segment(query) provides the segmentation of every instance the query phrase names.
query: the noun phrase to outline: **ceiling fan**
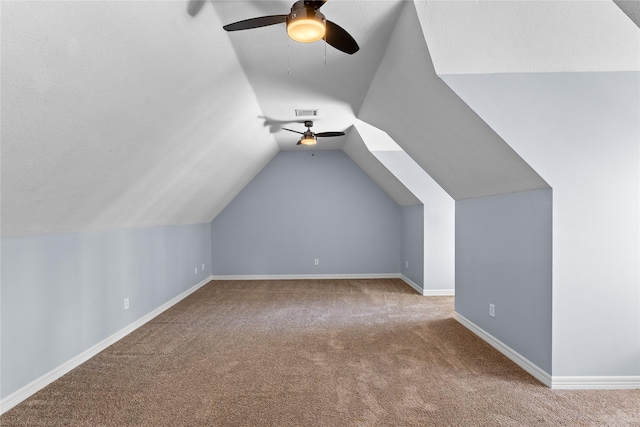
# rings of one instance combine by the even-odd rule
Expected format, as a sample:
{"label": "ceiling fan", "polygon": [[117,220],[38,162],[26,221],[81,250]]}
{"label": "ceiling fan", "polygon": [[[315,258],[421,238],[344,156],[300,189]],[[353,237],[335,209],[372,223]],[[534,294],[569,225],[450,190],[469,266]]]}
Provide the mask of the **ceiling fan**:
{"label": "ceiling fan", "polygon": [[313,121],[305,121],[303,125],[307,127],[307,131],[303,132],[298,131],[286,128],[281,129],[285,130],[303,135],[296,145],[315,145],[317,142],[317,137],[330,137],[343,136],[346,134],[343,132],[327,132],[313,133],[310,129],[313,125]]}
{"label": "ceiling fan", "polygon": [[348,54],[353,54],[359,50],[358,44],[348,32],[333,22],[325,19],[325,17],[319,10],[327,0],[302,0],[294,3],[289,14],[283,15],[273,15],[247,19],[223,26],[224,30],[231,31],[245,30],[283,23],[286,23],[287,32],[290,38],[298,42],[309,43],[323,39],[330,45],[339,50]]}

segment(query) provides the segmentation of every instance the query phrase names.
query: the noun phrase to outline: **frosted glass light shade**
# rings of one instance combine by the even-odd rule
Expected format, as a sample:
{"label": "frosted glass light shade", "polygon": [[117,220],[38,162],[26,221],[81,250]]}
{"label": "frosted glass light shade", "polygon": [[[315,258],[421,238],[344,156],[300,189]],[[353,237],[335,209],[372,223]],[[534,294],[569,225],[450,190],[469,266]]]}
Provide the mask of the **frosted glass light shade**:
{"label": "frosted glass light shade", "polygon": [[306,137],[302,137],[300,141],[300,144],[305,145],[315,145],[316,143],[317,142],[315,138],[310,136],[304,136]]}
{"label": "frosted glass light shade", "polygon": [[317,41],[323,38],[325,34],[325,27],[324,23],[315,19],[306,18],[290,21],[287,26],[287,31],[290,38],[296,41],[304,43],[309,43]]}

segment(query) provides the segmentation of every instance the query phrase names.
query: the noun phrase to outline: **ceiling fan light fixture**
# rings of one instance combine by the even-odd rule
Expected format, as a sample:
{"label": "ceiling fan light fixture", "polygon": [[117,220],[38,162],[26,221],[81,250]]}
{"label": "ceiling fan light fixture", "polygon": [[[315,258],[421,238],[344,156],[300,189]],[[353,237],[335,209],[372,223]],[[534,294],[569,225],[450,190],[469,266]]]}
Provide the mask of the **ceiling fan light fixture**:
{"label": "ceiling fan light fixture", "polygon": [[317,137],[332,137],[343,136],[346,134],[342,131],[330,132],[325,132],[315,133],[311,131],[311,127],[313,127],[313,121],[305,120],[304,123],[305,127],[307,127],[307,131],[303,132],[291,129],[285,128],[281,128],[284,130],[302,135],[296,145],[306,145],[308,146],[317,144]]}
{"label": "ceiling fan light fixture", "polygon": [[315,145],[317,142],[315,135],[305,135],[300,139],[299,144],[304,145]]}
{"label": "ceiling fan light fixture", "polygon": [[287,32],[290,38],[297,42],[306,43],[311,43],[323,39],[325,35],[326,31],[325,19],[323,14],[313,8],[301,7],[296,7],[297,2],[287,20]]}
{"label": "ceiling fan light fixture", "polygon": [[314,19],[306,18],[296,20],[288,23],[287,30],[289,37],[295,41],[303,43],[310,43],[323,39],[325,32],[325,27],[323,23]]}
{"label": "ceiling fan light fixture", "polygon": [[235,31],[251,29],[286,23],[286,30],[288,35],[292,40],[303,43],[312,43],[324,39],[327,44],[347,54],[353,54],[359,50],[358,44],[348,32],[333,22],[325,19],[324,15],[319,10],[327,0],[298,0],[293,5],[289,14],[283,15],[270,15],[247,19],[222,26],[225,31]]}

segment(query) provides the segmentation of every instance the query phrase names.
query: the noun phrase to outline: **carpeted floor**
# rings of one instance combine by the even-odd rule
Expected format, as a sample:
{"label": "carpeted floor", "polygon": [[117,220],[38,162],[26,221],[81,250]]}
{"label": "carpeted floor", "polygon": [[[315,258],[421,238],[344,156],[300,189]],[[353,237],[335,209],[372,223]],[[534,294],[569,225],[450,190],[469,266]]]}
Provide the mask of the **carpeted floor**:
{"label": "carpeted floor", "polygon": [[5,426],[498,426],[564,425],[569,426],[640,426],[640,390],[618,391],[561,391],[548,389],[452,319],[453,297],[422,297],[399,280],[308,280],[304,281],[213,281],[169,310],[0,417],[0,425]]}

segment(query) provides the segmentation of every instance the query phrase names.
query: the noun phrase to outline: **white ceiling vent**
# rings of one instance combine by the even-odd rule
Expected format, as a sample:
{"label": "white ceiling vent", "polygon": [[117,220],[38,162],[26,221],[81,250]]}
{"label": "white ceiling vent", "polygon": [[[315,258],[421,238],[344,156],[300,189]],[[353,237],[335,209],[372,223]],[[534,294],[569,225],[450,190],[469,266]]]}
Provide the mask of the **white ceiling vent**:
{"label": "white ceiling vent", "polygon": [[295,115],[299,117],[302,116],[317,116],[318,114],[318,109],[296,109],[295,111]]}

